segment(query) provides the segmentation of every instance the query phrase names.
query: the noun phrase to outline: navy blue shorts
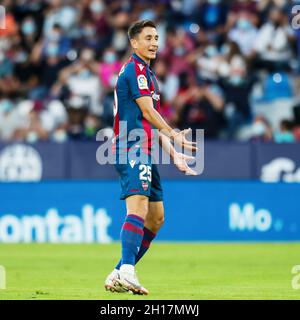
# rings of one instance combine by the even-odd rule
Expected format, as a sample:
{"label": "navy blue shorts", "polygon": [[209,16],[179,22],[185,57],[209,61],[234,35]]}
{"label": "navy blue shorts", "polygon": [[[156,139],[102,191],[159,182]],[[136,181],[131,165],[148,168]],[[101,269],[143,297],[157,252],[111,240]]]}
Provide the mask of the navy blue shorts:
{"label": "navy blue shorts", "polygon": [[160,176],[156,165],[151,163],[150,156],[145,162],[141,163],[133,164],[135,163],[127,164],[115,164],[115,167],[118,172],[120,177],[121,189],[122,189],[120,199],[123,200],[132,195],[143,195],[149,197],[149,201],[162,201],[163,197]]}

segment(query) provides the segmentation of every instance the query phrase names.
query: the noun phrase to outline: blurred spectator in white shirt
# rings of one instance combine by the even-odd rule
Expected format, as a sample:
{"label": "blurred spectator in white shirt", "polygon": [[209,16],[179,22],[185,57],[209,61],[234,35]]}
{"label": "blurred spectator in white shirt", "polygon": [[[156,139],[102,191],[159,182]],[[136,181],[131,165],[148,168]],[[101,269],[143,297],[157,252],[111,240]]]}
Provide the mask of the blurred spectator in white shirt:
{"label": "blurred spectator in white shirt", "polygon": [[280,8],[274,8],[270,11],[269,20],[259,29],[257,37],[254,48],[257,54],[258,62],[259,62],[258,66],[265,68],[271,71],[276,71],[284,69],[288,69],[290,60],[292,57],[291,43],[294,39],[294,32],[289,25],[288,18]]}

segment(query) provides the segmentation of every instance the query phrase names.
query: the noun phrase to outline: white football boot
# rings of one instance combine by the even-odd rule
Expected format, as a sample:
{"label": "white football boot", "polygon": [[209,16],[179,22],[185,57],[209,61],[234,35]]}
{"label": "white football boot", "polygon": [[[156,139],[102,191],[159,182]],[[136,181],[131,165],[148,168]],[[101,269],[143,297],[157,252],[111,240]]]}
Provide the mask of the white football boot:
{"label": "white football boot", "polygon": [[122,271],[119,271],[118,275],[119,276],[114,278],[113,283],[114,281],[115,285],[120,287],[124,289],[125,290],[130,291],[134,294],[144,295],[148,295],[149,291],[145,288],[141,286],[138,280],[136,273],[134,273],[134,274]]}
{"label": "white football boot", "polygon": [[127,292],[129,290],[119,285],[115,280],[119,278],[119,270],[115,269],[114,269],[106,278],[104,286],[107,291],[122,293]]}

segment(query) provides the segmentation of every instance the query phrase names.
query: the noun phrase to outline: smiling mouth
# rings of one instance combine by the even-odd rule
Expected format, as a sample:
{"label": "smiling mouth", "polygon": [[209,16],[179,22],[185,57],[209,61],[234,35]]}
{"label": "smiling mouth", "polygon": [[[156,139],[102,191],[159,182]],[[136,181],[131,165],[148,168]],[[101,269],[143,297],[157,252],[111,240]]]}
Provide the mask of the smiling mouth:
{"label": "smiling mouth", "polygon": [[156,53],[157,50],[151,49],[149,49],[149,52],[154,53]]}

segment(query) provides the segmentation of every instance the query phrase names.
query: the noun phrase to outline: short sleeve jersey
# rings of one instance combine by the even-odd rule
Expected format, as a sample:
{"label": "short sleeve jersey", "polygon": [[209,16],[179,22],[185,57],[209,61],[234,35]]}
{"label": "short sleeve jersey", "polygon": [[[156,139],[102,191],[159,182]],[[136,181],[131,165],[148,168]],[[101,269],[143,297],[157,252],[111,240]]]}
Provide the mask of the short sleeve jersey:
{"label": "short sleeve jersey", "polygon": [[[129,60],[125,63],[120,72],[117,81],[114,94],[114,125],[115,149],[118,153],[124,148],[129,149],[137,141],[129,141],[128,137],[131,130],[135,129],[139,129],[139,136],[141,132],[143,135],[140,146],[143,152],[149,153],[153,142],[153,137],[151,133],[152,125],[144,118],[141,110],[136,102],[136,99],[143,96],[152,96],[154,108],[159,112],[160,106],[160,94],[157,79],[154,72],[148,64],[135,54],[133,54]],[[120,140],[124,140],[123,139],[127,133],[127,143],[121,147]],[[123,126],[119,125],[121,121],[126,123],[127,129],[126,131]]]}

